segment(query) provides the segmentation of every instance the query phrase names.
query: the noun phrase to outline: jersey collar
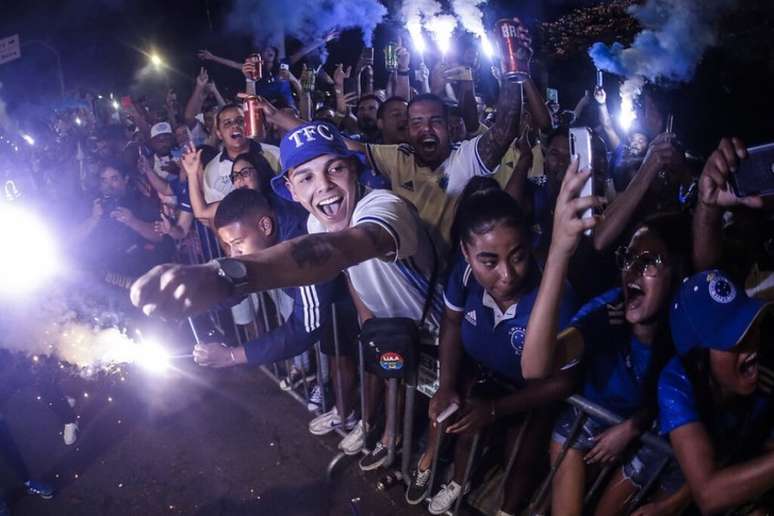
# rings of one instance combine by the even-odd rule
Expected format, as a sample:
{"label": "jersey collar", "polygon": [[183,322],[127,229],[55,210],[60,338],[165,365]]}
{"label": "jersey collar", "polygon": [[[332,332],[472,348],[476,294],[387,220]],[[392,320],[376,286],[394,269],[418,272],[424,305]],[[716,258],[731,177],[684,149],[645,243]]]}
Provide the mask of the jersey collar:
{"label": "jersey collar", "polygon": [[510,320],[515,318],[518,304],[517,302],[508,307],[505,312],[501,311],[495,300],[491,297],[485,289],[483,292],[482,305],[491,309],[492,309],[494,318],[494,327],[496,327],[500,322]]}

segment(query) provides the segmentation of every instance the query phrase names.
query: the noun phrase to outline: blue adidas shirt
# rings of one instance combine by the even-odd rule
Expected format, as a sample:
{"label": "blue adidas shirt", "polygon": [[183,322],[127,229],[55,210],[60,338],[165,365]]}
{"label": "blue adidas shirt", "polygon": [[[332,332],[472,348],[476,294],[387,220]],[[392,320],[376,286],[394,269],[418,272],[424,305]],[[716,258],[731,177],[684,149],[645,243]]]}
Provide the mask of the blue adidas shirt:
{"label": "blue adidas shirt", "polygon": [[[536,265],[532,263],[525,287],[525,292],[516,303],[503,312],[485,289],[476,281],[471,268],[462,256],[458,256],[448,280],[444,294],[444,300],[447,308],[456,312],[465,312],[462,324],[462,342],[466,353],[478,362],[520,386],[524,384],[521,368],[521,360],[527,324],[536,299],[540,282],[540,274]],[[561,301],[559,322],[561,328],[566,327],[572,318],[575,306],[570,293],[566,293]]]}
{"label": "blue adidas shirt", "polygon": [[629,418],[644,405],[648,393],[644,393],[644,381],[650,369],[653,356],[651,346],[642,343],[632,335],[629,325],[625,321],[624,308],[621,288],[615,288],[593,299],[581,308],[570,325],[574,327],[581,333],[584,343],[582,362],[584,368],[582,390],[582,396],[624,418]]}
{"label": "blue adidas shirt", "polygon": [[[713,420],[705,423],[708,431],[716,444],[720,446],[720,457],[726,454],[733,445],[745,444],[752,448],[760,446],[767,435],[755,435],[762,425],[765,430],[772,430],[772,387],[774,383],[774,373],[768,360],[768,366],[760,362],[758,388],[754,394],[746,398],[740,398],[731,406],[715,411]],[[679,357],[674,357],[661,372],[658,385],[659,425],[660,433],[665,435],[682,426],[701,421],[693,386],[690,381]]]}

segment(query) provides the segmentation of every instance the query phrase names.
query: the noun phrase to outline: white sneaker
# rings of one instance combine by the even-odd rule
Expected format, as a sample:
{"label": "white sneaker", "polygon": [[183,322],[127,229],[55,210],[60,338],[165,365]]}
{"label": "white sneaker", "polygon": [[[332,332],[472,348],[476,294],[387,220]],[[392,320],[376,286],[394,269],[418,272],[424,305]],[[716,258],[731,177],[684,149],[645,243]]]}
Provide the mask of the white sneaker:
{"label": "white sneaker", "polygon": [[77,440],[77,436],[79,429],[78,423],[69,423],[64,425],[63,439],[66,445],[69,446],[73,445]]}
{"label": "white sneaker", "polygon": [[324,413],[310,421],[309,426],[309,431],[314,435],[325,435],[338,428],[341,428],[347,431],[351,430],[355,425],[357,421],[354,409],[346,419],[342,419],[338,414],[336,406],[328,412]]}
{"label": "white sneaker", "polygon": [[501,509],[497,512],[496,516],[514,516],[513,514],[509,513],[506,512]]}
{"label": "white sneaker", "polygon": [[440,515],[451,509],[454,505],[456,501],[462,494],[462,487],[454,481],[451,481],[448,485],[444,485],[438,493],[432,497],[428,509],[429,512],[434,515]]}
{"label": "white sneaker", "polygon": [[357,423],[350,433],[345,436],[339,444],[338,448],[343,451],[345,455],[355,455],[361,452],[365,444],[365,433],[363,427],[362,420],[357,422]]}

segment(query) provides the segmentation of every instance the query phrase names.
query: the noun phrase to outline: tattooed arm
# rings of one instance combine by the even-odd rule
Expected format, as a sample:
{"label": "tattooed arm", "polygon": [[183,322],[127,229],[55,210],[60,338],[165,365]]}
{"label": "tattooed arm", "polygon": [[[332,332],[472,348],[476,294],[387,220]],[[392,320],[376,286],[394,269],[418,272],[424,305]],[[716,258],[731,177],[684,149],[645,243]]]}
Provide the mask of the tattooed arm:
{"label": "tattooed arm", "polygon": [[494,170],[499,164],[506,151],[518,134],[521,115],[521,90],[519,84],[509,81],[504,81],[497,104],[497,118],[493,127],[483,134],[477,143],[478,154],[486,167],[490,170]]}
{"label": "tattooed arm", "polygon": [[387,231],[374,223],[364,223],[343,231],[336,232],[305,235],[272,247],[260,253],[240,257],[247,267],[249,283],[254,290],[261,290],[311,284],[334,278],[342,270],[372,258],[382,258],[395,251],[394,242]]}
{"label": "tattooed arm", "polygon": [[[309,285],[332,279],[342,270],[372,258],[385,258],[396,252],[395,242],[386,229],[374,223],[363,223],[342,231],[328,233],[305,235],[273,246],[259,253],[234,258],[246,265],[249,291],[255,292],[278,288]],[[225,301],[231,294],[225,282],[218,277],[218,265],[211,262],[203,265],[183,266],[168,264],[155,267],[136,281],[131,290],[131,301],[148,315],[152,314],[170,318],[178,318],[201,312],[214,305]]]}

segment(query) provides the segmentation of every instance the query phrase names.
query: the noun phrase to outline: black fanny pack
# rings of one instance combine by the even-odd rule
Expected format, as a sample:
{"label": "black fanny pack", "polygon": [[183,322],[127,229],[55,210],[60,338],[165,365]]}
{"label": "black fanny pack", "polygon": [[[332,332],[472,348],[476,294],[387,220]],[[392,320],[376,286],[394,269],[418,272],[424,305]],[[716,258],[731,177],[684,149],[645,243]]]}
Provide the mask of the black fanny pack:
{"label": "black fanny pack", "polygon": [[419,342],[419,330],[415,320],[408,318],[374,318],[368,320],[363,324],[360,335],[366,370],[373,374],[385,378],[402,378],[415,369]]}

